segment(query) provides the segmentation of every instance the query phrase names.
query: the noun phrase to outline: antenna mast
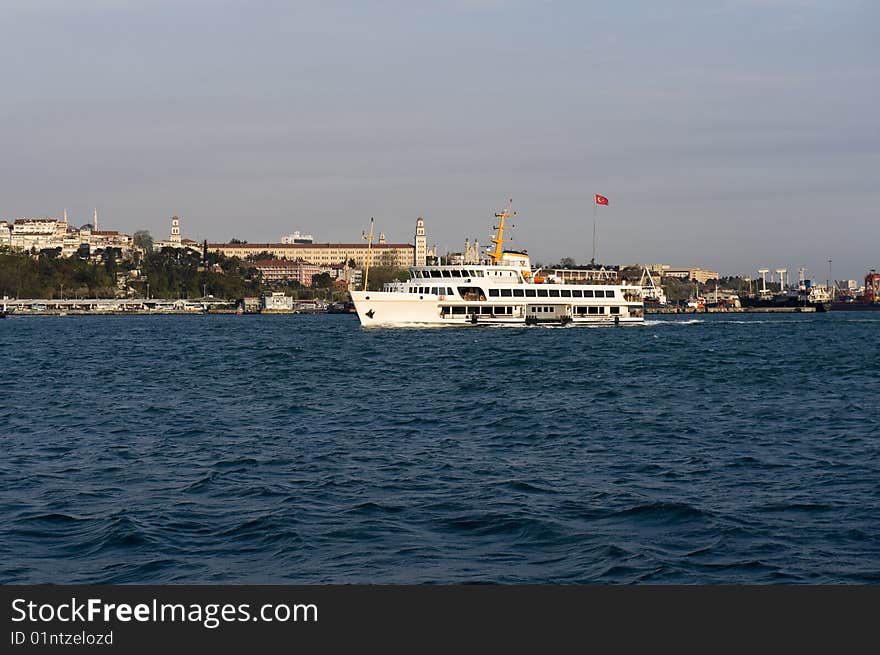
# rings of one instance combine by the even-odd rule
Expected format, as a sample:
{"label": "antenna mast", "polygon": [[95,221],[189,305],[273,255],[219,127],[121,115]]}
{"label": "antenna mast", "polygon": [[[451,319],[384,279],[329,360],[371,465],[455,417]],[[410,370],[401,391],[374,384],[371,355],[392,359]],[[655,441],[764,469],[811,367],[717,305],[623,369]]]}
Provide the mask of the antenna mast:
{"label": "antenna mast", "polygon": [[503,243],[511,240],[503,238],[505,226],[505,219],[517,215],[512,210],[512,199],[509,199],[507,207],[504,211],[494,213],[499,219],[499,224],[493,228],[498,232],[489,240],[495,245],[494,249],[487,253],[491,259],[493,264],[497,264],[501,260],[503,249]]}

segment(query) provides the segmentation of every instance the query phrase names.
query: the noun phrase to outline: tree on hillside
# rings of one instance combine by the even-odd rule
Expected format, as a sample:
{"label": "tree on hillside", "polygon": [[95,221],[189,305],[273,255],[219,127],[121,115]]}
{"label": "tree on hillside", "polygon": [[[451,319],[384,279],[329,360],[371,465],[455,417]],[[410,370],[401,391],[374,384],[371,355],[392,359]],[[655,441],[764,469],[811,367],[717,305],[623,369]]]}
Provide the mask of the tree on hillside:
{"label": "tree on hillside", "polygon": [[145,251],[143,252],[150,253],[153,249],[153,239],[149,231],[145,230],[137,230],[133,236],[133,244]]}
{"label": "tree on hillside", "polygon": [[329,273],[323,271],[323,273],[312,275],[312,286],[316,288],[328,288],[332,286],[333,280]]}
{"label": "tree on hillside", "polygon": [[268,261],[275,260],[277,257],[271,253],[265,250],[255,254],[250,254],[245,257],[246,261],[256,262],[257,261]]}
{"label": "tree on hillside", "polygon": [[369,268],[369,289],[374,291],[381,290],[385,283],[395,281],[405,281],[409,279],[409,273],[408,269],[402,268],[397,268],[389,266],[377,266]]}

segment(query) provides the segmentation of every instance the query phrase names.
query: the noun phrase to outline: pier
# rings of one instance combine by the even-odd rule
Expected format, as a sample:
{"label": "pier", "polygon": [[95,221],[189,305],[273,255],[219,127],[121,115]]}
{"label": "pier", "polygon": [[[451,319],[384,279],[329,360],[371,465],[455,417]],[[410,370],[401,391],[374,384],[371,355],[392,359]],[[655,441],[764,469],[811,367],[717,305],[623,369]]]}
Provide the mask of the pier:
{"label": "pier", "polygon": [[18,315],[114,315],[161,314],[235,313],[236,303],[225,300],[209,298],[193,300],[171,299],[92,299],[6,299],[2,301],[6,313]]}

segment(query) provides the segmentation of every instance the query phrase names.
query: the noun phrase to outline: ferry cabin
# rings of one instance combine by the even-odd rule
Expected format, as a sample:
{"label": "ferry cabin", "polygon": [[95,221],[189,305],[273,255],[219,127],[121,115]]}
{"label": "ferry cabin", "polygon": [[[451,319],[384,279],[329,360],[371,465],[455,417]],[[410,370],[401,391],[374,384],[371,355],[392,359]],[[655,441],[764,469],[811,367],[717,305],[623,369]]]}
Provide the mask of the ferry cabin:
{"label": "ferry cabin", "polygon": [[412,267],[410,281],[385,284],[382,292],[361,291],[351,293],[363,325],[368,326],[411,324],[441,325],[462,324],[604,324],[639,323],[644,321],[642,296],[639,287],[599,281],[591,284],[565,283],[567,277],[557,270],[545,277],[520,266],[486,265],[432,266]]}

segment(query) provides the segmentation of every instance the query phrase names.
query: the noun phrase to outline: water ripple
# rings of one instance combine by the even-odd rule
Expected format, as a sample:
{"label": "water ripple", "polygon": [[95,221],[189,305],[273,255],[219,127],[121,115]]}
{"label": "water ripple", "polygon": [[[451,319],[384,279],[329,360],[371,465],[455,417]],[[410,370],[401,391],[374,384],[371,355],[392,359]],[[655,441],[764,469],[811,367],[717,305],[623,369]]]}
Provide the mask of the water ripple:
{"label": "water ripple", "polygon": [[880,417],[877,413],[880,317],[831,315],[652,317],[642,329],[535,329],[363,330],[348,316],[19,318],[0,321],[0,336],[6,344],[0,410],[0,583],[641,583],[879,583],[880,570]]}

